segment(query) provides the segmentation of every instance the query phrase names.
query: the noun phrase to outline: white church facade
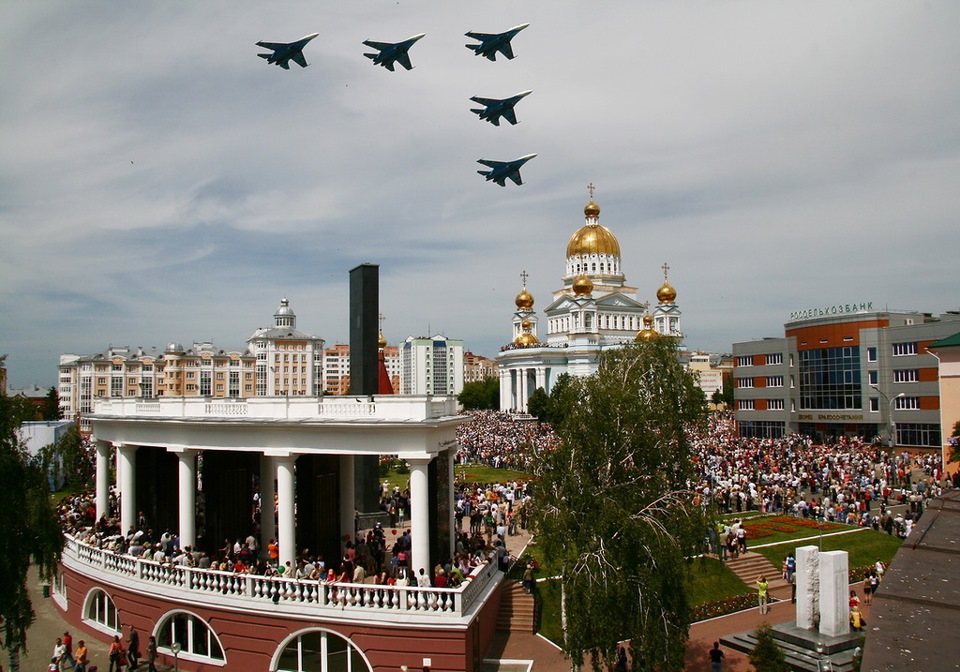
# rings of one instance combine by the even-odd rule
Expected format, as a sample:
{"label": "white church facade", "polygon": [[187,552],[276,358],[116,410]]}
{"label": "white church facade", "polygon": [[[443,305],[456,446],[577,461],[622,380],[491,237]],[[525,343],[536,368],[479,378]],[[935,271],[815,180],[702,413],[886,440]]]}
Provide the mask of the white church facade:
{"label": "white church facade", "polygon": [[538,336],[539,317],[534,309],[534,298],[526,288],[527,274],[522,272],[523,288],[516,298],[512,340],[498,355],[501,409],[526,412],[528,399],[538,387],[549,394],[557,378],[564,373],[575,376],[589,376],[596,371],[603,351],[626,343],[669,335],[682,338],[681,312],[676,302],[677,293],[667,280],[668,265],[664,264],[664,282],[657,292],[658,303],[651,316],[648,304],[637,299],[637,288],[629,286],[621,269],[620,243],[611,231],[599,223],[600,208],[591,197],[584,210],[585,224],[573,234],[567,245],[565,267],[561,287],[553,292],[551,303],[543,311],[546,325],[544,342]]}

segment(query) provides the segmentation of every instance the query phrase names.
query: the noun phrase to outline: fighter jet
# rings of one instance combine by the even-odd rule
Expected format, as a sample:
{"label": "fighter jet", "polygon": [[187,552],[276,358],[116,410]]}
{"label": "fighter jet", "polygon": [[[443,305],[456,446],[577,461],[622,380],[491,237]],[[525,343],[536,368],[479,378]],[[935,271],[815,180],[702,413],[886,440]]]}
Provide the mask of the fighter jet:
{"label": "fighter jet", "polygon": [[537,156],[537,154],[530,154],[511,161],[505,162],[481,159],[476,161],[492,169],[488,171],[479,170],[478,173],[485,176],[487,181],[493,181],[502,187],[506,186],[504,181],[508,178],[512,180],[516,185],[521,185],[522,181],[520,173],[520,168],[528,161]]}
{"label": "fighter jet", "polygon": [[273,51],[273,54],[258,54],[259,57],[266,59],[268,63],[277,65],[285,69],[289,69],[289,62],[291,59],[303,68],[308,66],[303,54],[303,49],[308,43],[319,35],[319,33],[314,33],[306,36],[294,42],[288,43],[276,43],[261,41],[256,43],[256,45]]}
{"label": "fighter jet", "polygon": [[409,70],[413,67],[409,58],[408,51],[414,43],[423,38],[426,34],[419,34],[397,43],[388,43],[365,40],[363,44],[378,50],[379,53],[365,53],[364,55],[373,60],[374,65],[381,65],[391,71],[394,71],[394,63],[399,62],[405,69]]}
{"label": "fighter jet", "polygon": [[531,24],[527,23],[516,26],[503,33],[495,34],[489,34],[470,32],[464,34],[473,39],[480,41],[480,44],[476,45],[467,44],[466,47],[474,50],[476,55],[482,55],[492,61],[496,61],[496,54],[498,51],[508,59],[513,59],[514,57],[510,42],[515,35]]}
{"label": "fighter jet", "polygon": [[533,90],[529,90],[505,99],[494,99],[484,98],[477,96],[471,97],[470,100],[485,106],[483,109],[471,109],[471,112],[478,114],[480,119],[487,121],[496,126],[500,126],[500,118],[503,117],[512,125],[516,125],[518,122],[515,114],[514,107],[521,99],[530,94]]}

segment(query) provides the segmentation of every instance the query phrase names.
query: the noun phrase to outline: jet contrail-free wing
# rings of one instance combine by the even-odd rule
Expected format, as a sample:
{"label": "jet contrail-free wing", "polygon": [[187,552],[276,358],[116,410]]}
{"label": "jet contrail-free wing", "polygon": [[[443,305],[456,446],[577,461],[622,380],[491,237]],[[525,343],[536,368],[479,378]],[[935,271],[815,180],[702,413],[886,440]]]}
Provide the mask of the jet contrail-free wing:
{"label": "jet contrail-free wing", "polygon": [[372,60],[375,65],[380,65],[394,72],[394,64],[398,62],[407,70],[411,70],[412,66],[408,53],[410,48],[419,40],[423,38],[426,34],[419,34],[397,43],[390,43],[365,40],[363,44],[377,50],[378,53],[365,53],[364,55]]}
{"label": "jet contrail-free wing", "polygon": [[491,34],[472,32],[465,33],[465,35],[481,43],[474,45],[468,44],[464,46],[473,50],[475,54],[484,56],[490,60],[495,62],[497,51],[509,59],[513,59],[514,55],[512,50],[511,43],[512,38],[518,33],[531,24],[527,23],[516,26],[502,33],[495,34]]}
{"label": "jet contrail-free wing", "polygon": [[485,107],[481,109],[472,108],[471,112],[476,113],[481,120],[487,121],[498,127],[501,117],[505,119],[512,125],[518,124],[514,108],[517,103],[533,91],[529,90],[505,99],[497,99],[485,98],[477,96],[472,97],[469,99]]}
{"label": "jet contrail-free wing", "polygon": [[258,56],[264,59],[271,64],[275,64],[285,69],[289,69],[289,61],[292,60],[304,69],[308,65],[303,54],[303,49],[308,43],[319,35],[319,32],[306,36],[296,41],[288,43],[278,43],[262,41],[256,43],[256,45],[272,51],[274,53],[268,54],[258,54]]}
{"label": "jet contrail-free wing", "polygon": [[492,160],[480,159],[476,161],[492,169],[488,171],[477,170],[478,174],[484,175],[487,181],[492,181],[502,187],[506,186],[504,181],[508,178],[512,180],[517,186],[523,184],[519,169],[528,161],[538,155],[534,153],[519,158],[512,161],[505,162]]}

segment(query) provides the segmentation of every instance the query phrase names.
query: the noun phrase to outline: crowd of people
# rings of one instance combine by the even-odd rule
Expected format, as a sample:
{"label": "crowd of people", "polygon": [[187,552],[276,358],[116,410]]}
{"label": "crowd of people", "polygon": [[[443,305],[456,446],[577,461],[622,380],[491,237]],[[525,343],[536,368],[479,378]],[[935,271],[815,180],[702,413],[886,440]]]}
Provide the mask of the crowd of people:
{"label": "crowd of people", "polygon": [[495,468],[501,468],[532,472],[536,451],[550,449],[556,444],[556,435],[549,423],[540,423],[534,420],[518,420],[506,412],[487,410],[463,412],[472,417],[472,421],[460,425],[457,429],[458,448],[456,458],[457,464],[479,463]]}
{"label": "crowd of people", "polygon": [[[878,438],[867,440],[857,437],[841,437],[819,445],[800,435],[789,435],[776,439],[744,438],[737,436],[731,414],[717,413],[711,416],[708,431],[692,437],[692,448],[697,480],[695,486],[703,504],[714,502],[721,513],[759,512],[787,514],[879,529],[901,537],[907,536],[914,522],[922,513],[929,498],[938,496],[950,481],[945,480],[939,453],[914,454],[887,450]],[[906,505],[906,512],[894,514],[888,508],[897,504]]]}

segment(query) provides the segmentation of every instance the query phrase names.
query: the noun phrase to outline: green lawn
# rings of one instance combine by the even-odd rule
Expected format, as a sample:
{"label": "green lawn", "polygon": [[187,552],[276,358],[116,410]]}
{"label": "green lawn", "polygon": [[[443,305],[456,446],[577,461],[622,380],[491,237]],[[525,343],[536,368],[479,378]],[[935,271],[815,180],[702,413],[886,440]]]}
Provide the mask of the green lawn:
{"label": "green lawn", "polygon": [[[825,535],[822,539],[822,551],[844,550],[849,553],[849,565],[850,569],[874,564],[879,557],[886,565],[890,563],[903,541],[899,538],[869,529],[838,535]],[[787,554],[802,545],[820,545],[821,541],[818,537],[800,542],[796,541],[771,546],[757,547],[752,549],[768,558],[776,567],[780,567]],[[863,577],[851,577],[852,581]]]}

